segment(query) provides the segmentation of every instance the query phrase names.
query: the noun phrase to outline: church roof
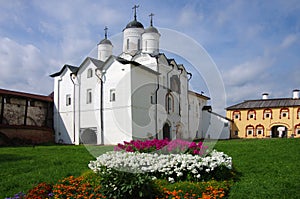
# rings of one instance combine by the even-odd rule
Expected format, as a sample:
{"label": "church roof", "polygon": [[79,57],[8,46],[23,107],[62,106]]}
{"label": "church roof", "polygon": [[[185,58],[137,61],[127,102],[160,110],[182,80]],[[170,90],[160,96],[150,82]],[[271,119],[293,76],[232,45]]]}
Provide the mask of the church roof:
{"label": "church roof", "polygon": [[66,68],[70,69],[72,72],[73,73],[77,72],[78,68],[78,67],[66,64],[65,64],[61,70],[60,71],[50,75],[50,77],[55,77],[61,75]]}
{"label": "church roof", "polygon": [[124,64],[133,64],[131,65],[136,66],[144,70],[154,74],[157,75],[161,74],[157,72],[139,63],[135,61],[131,61],[120,57],[116,57],[116,60],[121,63]]}
{"label": "church roof", "polygon": [[101,40],[98,45],[101,44],[107,44],[112,45],[111,41],[105,38],[106,39]]}
{"label": "church roof", "polygon": [[155,27],[151,26],[149,27],[146,29],[145,28],[145,33],[160,33],[158,31]]}
{"label": "church roof", "polygon": [[101,61],[97,59],[91,57],[87,57],[82,63],[80,66],[80,67],[72,66],[67,64],[65,65],[64,66],[60,71],[50,75],[50,77],[55,77],[61,75],[66,68],[70,69],[72,73],[75,73],[76,74],[81,67],[87,60],[89,60],[98,68],[102,68],[102,67],[104,63],[104,62]]}
{"label": "church roof", "polygon": [[143,24],[137,21],[138,20],[134,20],[132,21],[127,24],[125,29],[130,28],[140,28],[144,29],[144,28]]}
{"label": "church roof", "polygon": [[87,57],[87,59],[88,59],[98,68],[102,68],[102,67],[104,63],[103,61],[90,57]]}
{"label": "church roof", "polygon": [[188,90],[188,94],[193,95],[197,97],[202,98],[206,100],[210,100],[210,98],[202,94],[200,94],[194,91]]}
{"label": "church roof", "polygon": [[250,109],[271,108],[289,107],[300,106],[300,99],[284,98],[279,98],[275,99],[269,99],[251,100],[247,100],[243,102],[226,108],[227,110],[231,110]]}

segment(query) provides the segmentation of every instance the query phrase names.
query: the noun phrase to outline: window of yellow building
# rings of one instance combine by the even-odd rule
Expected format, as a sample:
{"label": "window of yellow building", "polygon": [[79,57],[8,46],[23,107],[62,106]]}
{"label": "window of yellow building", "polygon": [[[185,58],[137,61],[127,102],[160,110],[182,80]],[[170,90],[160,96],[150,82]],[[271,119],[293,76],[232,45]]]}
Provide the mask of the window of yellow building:
{"label": "window of yellow building", "polygon": [[300,123],[296,125],[295,126],[295,135],[300,135]]}
{"label": "window of yellow building", "polygon": [[245,134],[246,137],[249,136],[253,135],[254,131],[254,127],[252,125],[248,125],[246,128],[246,136]]}
{"label": "window of yellow building", "polygon": [[260,124],[256,126],[256,135],[261,136],[261,135],[264,136],[264,126]]}
{"label": "window of yellow building", "polygon": [[232,119],[235,120],[241,120],[241,115],[240,111],[233,111],[233,114]]}
{"label": "window of yellow building", "polygon": [[300,108],[298,108],[297,113],[297,119],[299,119],[300,117]]}
{"label": "window of yellow building", "polygon": [[272,119],[272,110],[270,109],[264,109],[263,114],[263,119],[268,119],[268,118]]}
{"label": "window of yellow building", "polygon": [[249,110],[247,115],[247,117],[248,115],[247,120],[252,119],[256,120],[256,111],[254,110]]}
{"label": "window of yellow building", "polygon": [[287,108],[282,108],[280,111],[280,119],[285,118],[289,118],[287,119],[291,118],[289,116],[289,109]]}

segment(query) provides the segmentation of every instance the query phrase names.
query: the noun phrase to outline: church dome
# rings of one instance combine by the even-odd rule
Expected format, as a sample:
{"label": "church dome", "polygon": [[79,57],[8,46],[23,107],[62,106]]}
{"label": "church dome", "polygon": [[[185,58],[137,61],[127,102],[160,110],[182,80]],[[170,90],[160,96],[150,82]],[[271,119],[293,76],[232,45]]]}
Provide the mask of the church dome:
{"label": "church dome", "polygon": [[125,29],[130,28],[140,28],[144,29],[144,25],[143,27],[142,23],[141,23],[136,20],[134,20],[129,23],[127,25]]}
{"label": "church dome", "polygon": [[106,39],[104,39],[99,42],[99,46],[101,44],[107,44],[112,45],[111,41],[105,38]]}
{"label": "church dome", "polygon": [[149,27],[146,29],[145,28],[145,33],[160,33],[158,31],[155,27],[151,26]]}

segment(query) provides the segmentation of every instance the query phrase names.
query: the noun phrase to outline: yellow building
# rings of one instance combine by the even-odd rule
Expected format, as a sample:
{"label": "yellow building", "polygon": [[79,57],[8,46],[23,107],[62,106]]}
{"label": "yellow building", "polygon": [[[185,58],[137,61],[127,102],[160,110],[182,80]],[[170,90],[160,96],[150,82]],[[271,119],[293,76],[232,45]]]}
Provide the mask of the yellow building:
{"label": "yellow building", "polygon": [[231,138],[253,138],[288,137],[300,137],[300,107],[299,90],[293,90],[293,98],[286,98],[268,99],[268,94],[264,92],[262,99],[256,100],[247,100],[241,103],[228,107],[226,112],[227,118],[233,119],[233,123],[231,126]]}

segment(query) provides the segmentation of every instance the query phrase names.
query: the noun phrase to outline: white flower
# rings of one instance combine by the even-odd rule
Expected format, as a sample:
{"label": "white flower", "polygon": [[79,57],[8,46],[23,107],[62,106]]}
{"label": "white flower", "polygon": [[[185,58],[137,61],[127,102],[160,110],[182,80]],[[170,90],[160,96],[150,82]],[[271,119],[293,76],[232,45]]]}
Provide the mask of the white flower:
{"label": "white flower", "polygon": [[222,152],[218,152],[214,150],[206,157],[197,156],[193,156],[189,154],[170,154],[166,155],[162,154],[124,152],[120,151],[114,151],[108,152],[98,157],[95,161],[91,161],[88,165],[91,170],[95,172],[101,171],[101,166],[106,166],[109,172],[110,168],[131,172],[145,172],[154,173],[158,172],[164,176],[169,177],[169,181],[175,181],[171,176],[175,173],[179,177],[189,173],[190,171],[194,177],[200,179],[201,175],[197,173],[205,168],[205,172],[209,172],[223,165],[230,169],[232,168],[232,158]]}
{"label": "white flower", "polygon": [[174,183],[175,182],[174,178],[170,177],[169,176],[168,180],[170,183]]}

